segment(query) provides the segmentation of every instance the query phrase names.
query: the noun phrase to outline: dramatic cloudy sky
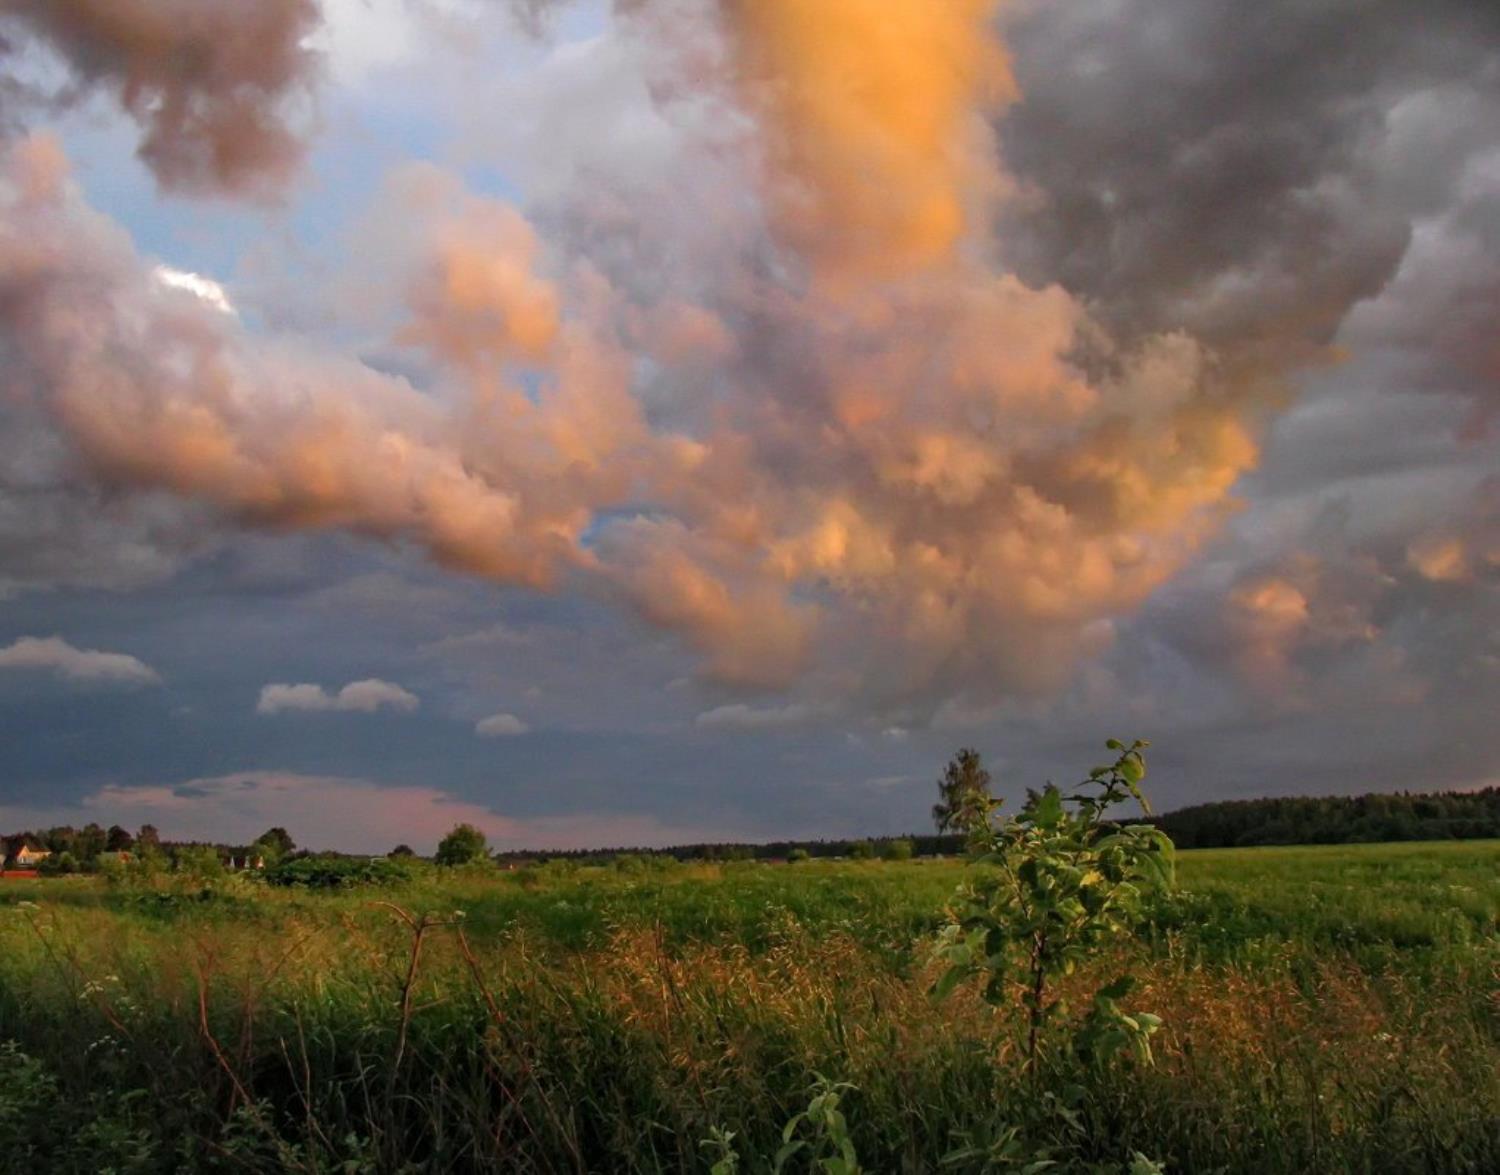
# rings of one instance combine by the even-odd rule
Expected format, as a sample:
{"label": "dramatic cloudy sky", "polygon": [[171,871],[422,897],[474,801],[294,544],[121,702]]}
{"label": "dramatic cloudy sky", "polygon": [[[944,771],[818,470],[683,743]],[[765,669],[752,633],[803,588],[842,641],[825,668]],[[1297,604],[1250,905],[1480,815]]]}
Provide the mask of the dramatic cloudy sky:
{"label": "dramatic cloudy sky", "polygon": [[303,842],[355,849],[431,843],[464,818],[509,847],[887,833],[923,827],[940,763],[960,744],[982,748],[1007,792],[1089,766],[1105,736],[1152,738],[1154,791],[1164,804],[1273,793],[1480,786],[1500,771],[1500,6],[1446,0],[1010,0],[0,0],[0,825],[153,821],[168,835],[240,839],[279,822]]}

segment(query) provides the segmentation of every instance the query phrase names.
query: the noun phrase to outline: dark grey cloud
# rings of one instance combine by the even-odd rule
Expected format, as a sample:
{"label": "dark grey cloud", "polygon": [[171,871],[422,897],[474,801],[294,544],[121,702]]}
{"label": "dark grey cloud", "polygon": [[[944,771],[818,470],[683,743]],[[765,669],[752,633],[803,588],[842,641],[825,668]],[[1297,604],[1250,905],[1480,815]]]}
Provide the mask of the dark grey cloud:
{"label": "dark grey cloud", "polygon": [[[1467,162],[1500,142],[1500,9],[1481,3],[1323,0],[1245,5],[1228,0],[1119,0],[1107,3],[1024,5],[1006,25],[1024,98],[998,128],[1005,160],[1032,191],[1004,227],[1003,242],[1033,280],[1057,280],[1092,299],[1112,320],[1145,330],[1187,328],[1232,351],[1255,346],[1287,348],[1331,342],[1352,305],[1379,293],[1397,271],[1421,219],[1450,209]],[[1419,107],[1435,102],[1442,115],[1424,124]]]}
{"label": "dark grey cloud", "polygon": [[[63,586],[134,590],[167,580],[191,558],[214,548],[220,540],[210,513],[197,506],[163,495],[120,494],[80,477],[75,463],[53,430],[20,403],[9,402],[0,391],[0,601],[19,592]],[[0,363],[9,354],[0,341]]]}
{"label": "dark grey cloud", "polygon": [[62,104],[91,89],[106,90],[141,127],[139,156],[165,188],[192,193],[274,194],[298,167],[305,149],[296,121],[306,119],[319,59],[304,43],[322,21],[316,0],[5,0],[0,5],[0,52],[16,54],[34,42],[54,52],[66,68],[68,79],[51,101]]}
{"label": "dark grey cloud", "polygon": [[1122,333],[1186,329],[1212,346],[1232,390],[1291,405],[1269,425],[1260,466],[1237,487],[1244,510],[1185,573],[1117,627],[1118,639],[1047,716],[1029,720],[1035,736],[1071,725],[1149,725],[1165,746],[1164,761],[1196,765],[1189,795],[1460,784],[1494,776],[1498,762],[1477,733],[1500,700],[1493,633],[1497,618],[1491,479],[1500,450],[1490,425],[1500,385],[1495,339],[1500,317],[1500,10],[1491,5],[1321,2],[1259,5],[1123,0],[1117,3],[1021,6],[1005,22],[1024,99],[997,126],[1001,150],[1021,189],[998,226],[1002,252],[1032,281],[1059,281]]}

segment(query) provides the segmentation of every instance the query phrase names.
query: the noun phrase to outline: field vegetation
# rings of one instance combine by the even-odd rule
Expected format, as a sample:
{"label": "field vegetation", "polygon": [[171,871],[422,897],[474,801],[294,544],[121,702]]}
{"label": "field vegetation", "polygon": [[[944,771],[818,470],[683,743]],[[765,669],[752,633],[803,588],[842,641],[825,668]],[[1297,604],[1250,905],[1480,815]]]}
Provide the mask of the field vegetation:
{"label": "field vegetation", "polygon": [[929,994],[945,968],[932,949],[967,866],[957,859],[695,863],[626,856],[613,865],[439,868],[419,862],[371,887],[272,886],[245,876],[79,877],[5,883],[0,910],[0,1164],[33,1171],[607,1171],[768,1170],[792,1133],[785,1170],[836,1170],[842,1137],[865,1171],[1100,1169],[1262,1171],[1492,1171],[1500,1168],[1500,844],[1470,842],[1180,853],[1177,888],[1146,900],[1137,934],[1112,941],[1058,978],[1058,994],[1080,1002],[1127,971],[1137,979],[1130,1001],[1161,1016],[1149,1065],[1127,1053],[1100,1066],[1069,1046],[1064,1024],[1033,1074],[1017,1041],[1028,1010],[963,983],[941,1002]]}

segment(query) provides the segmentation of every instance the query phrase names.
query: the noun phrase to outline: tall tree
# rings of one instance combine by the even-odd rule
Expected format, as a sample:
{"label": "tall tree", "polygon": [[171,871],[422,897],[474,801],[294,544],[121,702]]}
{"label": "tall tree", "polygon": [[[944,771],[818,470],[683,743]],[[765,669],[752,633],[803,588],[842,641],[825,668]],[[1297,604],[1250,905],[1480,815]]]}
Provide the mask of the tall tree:
{"label": "tall tree", "polygon": [[950,760],[937,784],[941,800],[932,808],[932,815],[939,833],[951,831],[966,832],[983,816],[990,798],[991,775],[983,766],[980,752],[972,748],[962,748]]}
{"label": "tall tree", "polygon": [[97,823],[91,821],[76,836],[73,848],[74,855],[84,862],[93,862],[101,852],[106,850],[108,835],[105,829]]}
{"label": "tall tree", "polygon": [[115,824],[110,827],[107,832],[106,851],[113,852],[128,851],[134,846],[135,838],[122,826]]}

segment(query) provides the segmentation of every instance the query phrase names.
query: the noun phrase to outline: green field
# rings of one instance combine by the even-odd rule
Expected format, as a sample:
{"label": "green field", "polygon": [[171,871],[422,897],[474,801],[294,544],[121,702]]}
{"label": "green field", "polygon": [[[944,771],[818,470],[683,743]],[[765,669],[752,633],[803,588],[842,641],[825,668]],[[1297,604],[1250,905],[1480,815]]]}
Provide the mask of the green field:
{"label": "green field", "polygon": [[[7,1171],[707,1171],[714,1128],[735,1131],[742,1171],[769,1170],[785,1121],[805,1106],[817,1074],[852,1084],[841,1105],[867,1171],[1022,1170],[1038,1130],[1068,1137],[1066,1168],[1118,1171],[1138,1151],[1177,1171],[1500,1171],[1500,842],[1198,851],[1181,855],[1177,891],[1157,901],[1145,933],[1071,979],[1084,992],[1127,967],[1143,980],[1132,1004],[1163,1016],[1154,1063],[1092,1067],[1059,1054],[1043,1075],[1023,1075],[1014,1052],[1014,1018],[963,991],[941,1004],[929,999],[931,940],[964,867],[959,861],[869,862],[534,868],[511,873],[424,870],[408,885],[330,893],[271,889],[248,879],[113,884],[97,877],[5,882],[0,895],[0,1169]],[[418,936],[406,919],[434,919]]]}

